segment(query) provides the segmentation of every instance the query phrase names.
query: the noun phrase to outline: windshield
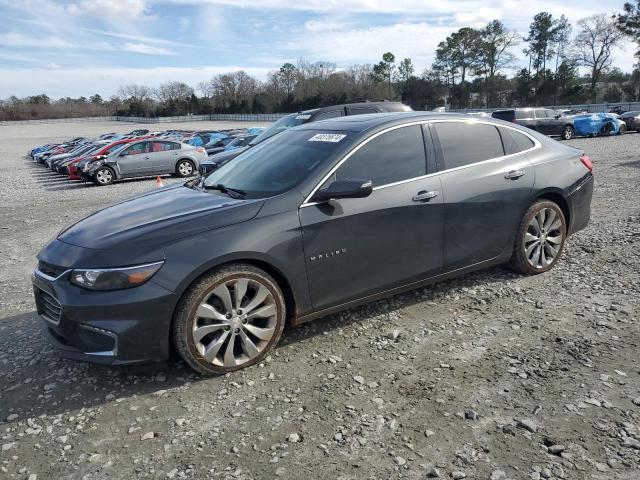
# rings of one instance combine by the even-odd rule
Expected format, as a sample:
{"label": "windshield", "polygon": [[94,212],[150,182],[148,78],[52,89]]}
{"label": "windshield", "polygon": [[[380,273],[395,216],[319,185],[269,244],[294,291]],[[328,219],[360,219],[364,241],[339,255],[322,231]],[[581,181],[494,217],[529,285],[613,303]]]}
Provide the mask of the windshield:
{"label": "windshield", "polygon": [[209,175],[204,182],[205,187],[212,187],[221,184],[230,189],[241,190],[246,194],[246,198],[262,198],[274,196],[290,190],[302,181],[315,169],[333,154],[351,133],[345,132],[337,134],[307,130],[301,131],[289,131],[272,140],[250,149]]}
{"label": "windshield", "polygon": [[249,145],[256,145],[273,136],[281,132],[300,125],[304,123],[309,119],[309,115],[297,114],[292,114],[284,117],[277,121],[257,136]]}

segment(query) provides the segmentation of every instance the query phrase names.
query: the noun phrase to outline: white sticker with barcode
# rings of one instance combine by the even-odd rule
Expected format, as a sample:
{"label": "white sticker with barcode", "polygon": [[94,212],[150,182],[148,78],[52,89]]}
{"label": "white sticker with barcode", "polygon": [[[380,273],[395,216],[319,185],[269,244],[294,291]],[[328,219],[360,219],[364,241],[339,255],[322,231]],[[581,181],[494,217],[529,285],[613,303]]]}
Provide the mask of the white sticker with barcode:
{"label": "white sticker with barcode", "polygon": [[309,141],[328,142],[336,143],[341,141],[342,139],[346,137],[346,135],[344,134],[317,134],[315,135],[309,139]]}

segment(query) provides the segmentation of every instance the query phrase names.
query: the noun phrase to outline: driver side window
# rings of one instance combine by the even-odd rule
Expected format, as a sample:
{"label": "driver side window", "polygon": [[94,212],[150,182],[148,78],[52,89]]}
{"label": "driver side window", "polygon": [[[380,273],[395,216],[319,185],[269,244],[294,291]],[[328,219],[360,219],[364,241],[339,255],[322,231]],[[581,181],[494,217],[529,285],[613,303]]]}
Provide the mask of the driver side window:
{"label": "driver side window", "polygon": [[135,144],[129,147],[123,152],[126,156],[140,154],[145,153],[146,151],[147,146],[148,142],[140,142],[142,143]]}
{"label": "driver side window", "polygon": [[372,180],[373,188],[426,175],[426,161],[424,144],[420,125],[412,125],[391,130],[376,137],[364,145],[342,164],[323,187],[336,180]]}

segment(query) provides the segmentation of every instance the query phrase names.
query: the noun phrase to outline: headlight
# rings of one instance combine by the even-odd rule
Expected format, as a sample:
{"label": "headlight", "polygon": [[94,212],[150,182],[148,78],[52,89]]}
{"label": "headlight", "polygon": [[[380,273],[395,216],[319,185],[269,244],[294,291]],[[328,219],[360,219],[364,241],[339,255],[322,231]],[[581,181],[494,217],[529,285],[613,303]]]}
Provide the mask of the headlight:
{"label": "headlight", "polygon": [[76,269],[72,270],[70,278],[71,283],[90,290],[113,290],[131,288],[141,285],[148,281],[163,265],[164,261],[130,267],[103,269]]}
{"label": "headlight", "polygon": [[84,166],[83,170],[85,173],[88,172],[95,167],[97,167],[103,165],[105,162],[104,158],[103,160],[100,160],[89,162]]}

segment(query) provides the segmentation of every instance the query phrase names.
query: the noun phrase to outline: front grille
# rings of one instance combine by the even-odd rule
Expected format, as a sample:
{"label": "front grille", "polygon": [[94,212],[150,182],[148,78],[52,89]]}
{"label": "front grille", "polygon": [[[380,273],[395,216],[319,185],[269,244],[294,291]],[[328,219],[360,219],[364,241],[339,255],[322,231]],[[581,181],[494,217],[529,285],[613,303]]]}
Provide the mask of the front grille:
{"label": "front grille", "polygon": [[38,313],[44,316],[48,320],[56,324],[59,323],[61,316],[61,305],[55,297],[37,287],[34,287],[35,296],[38,309]]}
{"label": "front grille", "polygon": [[39,260],[37,269],[42,273],[52,278],[56,278],[68,269],[54,265]]}

